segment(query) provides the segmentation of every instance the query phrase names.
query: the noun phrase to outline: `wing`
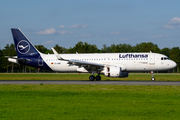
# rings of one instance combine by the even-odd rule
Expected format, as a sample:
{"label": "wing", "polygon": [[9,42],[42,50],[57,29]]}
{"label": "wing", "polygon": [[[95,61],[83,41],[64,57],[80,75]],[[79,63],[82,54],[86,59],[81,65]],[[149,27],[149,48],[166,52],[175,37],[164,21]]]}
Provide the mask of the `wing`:
{"label": "wing", "polygon": [[53,47],[52,49],[55,55],[58,60],[68,61],[69,66],[70,65],[75,65],[80,67],[78,68],[85,67],[83,68],[89,72],[94,72],[92,71],[97,72],[98,72],[98,73],[103,70],[103,69],[105,65],[103,64],[90,62],[77,60],[72,59],[70,60],[63,59],[55,50]]}
{"label": "wing", "polygon": [[[99,63],[85,62],[87,61],[73,60],[74,59],[70,60],[69,59],[68,64],[73,65],[79,66],[79,68],[84,67],[84,69],[88,71],[89,72],[94,72],[92,71],[100,73],[100,71],[102,71],[104,67],[104,65]],[[81,69],[77,69],[80,71],[81,71]]]}

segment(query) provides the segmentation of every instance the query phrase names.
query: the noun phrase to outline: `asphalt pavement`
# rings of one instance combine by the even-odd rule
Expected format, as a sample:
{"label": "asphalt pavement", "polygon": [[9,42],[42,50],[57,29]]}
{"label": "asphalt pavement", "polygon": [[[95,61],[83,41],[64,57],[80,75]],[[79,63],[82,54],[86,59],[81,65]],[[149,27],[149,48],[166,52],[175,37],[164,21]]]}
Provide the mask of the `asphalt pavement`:
{"label": "asphalt pavement", "polygon": [[0,84],[50,84],[67,85],[73,85],[71,84],[80,85],[180,85],[180,81],[92,81],[72,80],[73,81],[69,80],[67,81],[59,80],[0,80]]}

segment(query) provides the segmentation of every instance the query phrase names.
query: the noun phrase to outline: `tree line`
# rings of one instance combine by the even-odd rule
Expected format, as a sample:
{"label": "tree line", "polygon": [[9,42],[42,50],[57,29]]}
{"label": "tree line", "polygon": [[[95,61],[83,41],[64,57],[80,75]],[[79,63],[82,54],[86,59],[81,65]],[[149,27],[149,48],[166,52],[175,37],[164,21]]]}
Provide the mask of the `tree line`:
{"label": "tree line", "polygon": [[[76,52],[81,53],[122,53],[133,52],[131,53],[140,52],[151,52],[163,54],[167,56],[171,59],[177,63],[177,67],[172,71],[179,73],[180,55],[180,48],[178,47],[168,48],[166,47],[162,49],[159,48],[157,44],[153,44],[152,42],[144,42],[137,44],[134,46],[133,46],[129,44],[112,44],[109,46],[108,46],[104,44],[102,48],[100,49],[94,44],[90,44],[86,42],[79,41],[72,49],[71,47],[68,49],[66,48],[58,45],[57,43],[54,47],[54,48],[57,52],[61,54],[76,53]],[[36,68],[20,65],[9,62],[8,61],[4,56],[17,56],[17,55],[14,44],[8,44],[3,48],[5,49],[0,49],[0,72],[24,72],[52,72],[50,71],[44,70],[40,70],[40,71]],[[47,54],[53,54],[52,50],[48,49],[42,45],[35,45],[36,48],[41,52]]]}

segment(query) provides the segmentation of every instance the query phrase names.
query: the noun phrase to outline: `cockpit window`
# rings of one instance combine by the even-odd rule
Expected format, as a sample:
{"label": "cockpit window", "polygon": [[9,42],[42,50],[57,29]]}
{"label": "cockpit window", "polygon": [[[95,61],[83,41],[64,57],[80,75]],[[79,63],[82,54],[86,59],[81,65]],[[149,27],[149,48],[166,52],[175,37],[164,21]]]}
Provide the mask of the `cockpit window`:
{"label": "cockpit window", "polygon": [[167,57],[161,57],[161,60],[171,60]]}

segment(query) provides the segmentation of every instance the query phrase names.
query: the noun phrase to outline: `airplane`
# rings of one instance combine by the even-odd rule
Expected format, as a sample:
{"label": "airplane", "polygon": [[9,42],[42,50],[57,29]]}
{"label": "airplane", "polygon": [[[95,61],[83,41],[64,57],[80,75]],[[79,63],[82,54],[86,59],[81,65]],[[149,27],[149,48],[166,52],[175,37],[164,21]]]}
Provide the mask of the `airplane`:
{"label": "airplane", "polygon": [[[130,72],[147,72],[151,71],[151,81],[155,81],[154,75],[153,71],[164,71],[169,70],[175,68],[177,64],[166,56],[162,54],[156,53],[152,53],[150,50],[150,53],[96,53],[82,54],[78,54],[77,52],[74,54],[58,54],[54,48],[52,48],[52,50],[54,54],[44,54],[38,51],[34,46],[23,33],[19,28],[13,28],[11,29],[17,54],[17,56],[9,57],[8,56],[8,61],[15,63],[24,65],[34,67],[41,69],[46,69],[59,72],[74,72],[85,73],[89,73],[93,74],[89,76],[89,80],[91,81],[95,80],[100,82],[101,78],[100,74],[103,74],[108,77],[117,77],[121,78],[128,77]],[[95,78],[94,74],[98,74]]]}

